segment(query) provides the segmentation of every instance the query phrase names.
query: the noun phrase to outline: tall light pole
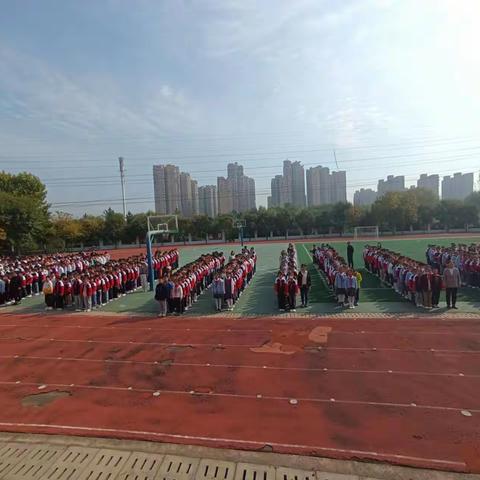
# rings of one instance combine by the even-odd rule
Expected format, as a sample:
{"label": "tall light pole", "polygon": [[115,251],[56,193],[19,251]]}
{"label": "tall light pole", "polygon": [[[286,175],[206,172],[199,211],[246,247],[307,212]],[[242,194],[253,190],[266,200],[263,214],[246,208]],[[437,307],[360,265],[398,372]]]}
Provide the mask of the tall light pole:
{"label": "tall light pole", "polygon": [[124,161],[123,157],[119,157],[120,178],[121,178],[122,199],[123,203],[123,213],[124,219],[126,222],[127,214],[126,204],[125,189],[125,176]]}

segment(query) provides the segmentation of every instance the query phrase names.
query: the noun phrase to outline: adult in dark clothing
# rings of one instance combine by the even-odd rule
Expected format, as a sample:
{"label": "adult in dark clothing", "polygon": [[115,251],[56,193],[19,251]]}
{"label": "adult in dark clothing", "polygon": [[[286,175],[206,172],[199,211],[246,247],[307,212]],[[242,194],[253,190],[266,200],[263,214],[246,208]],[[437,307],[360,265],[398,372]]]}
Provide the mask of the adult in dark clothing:
{"label": "adult in dark clothing", "polygon": [[20,303],[22,296],[22,276],[17,272],[16,272],[10,281],[10,297],[14,300],[14,304],[16,305]]}
{"label": "adult in dark clothing", "polygon": [[443,281],[438,269],[436,267],[433,271],[433,274],[431,278],[432,294],[432,306],[437,309],[439,305],[440,295],[442,288]]}
{"label": "adult in dark clothing", "polygon": [[301,297],[301,307],[306,308],[308,305],[308,297],[309,291],[311,287],[311,276],[307,269],[305,264],[302,264],[301,269],[298,275],[298,285],[300,289]]}
{"label": "adult in dark clothing", "polygon": [[158,316],[163,317],[167,316],[168,306],[168,300],[170,297],[170,291],[171,289],[165,277],[163,277],[158,283],[156,287],[155,294],[155,300],[157,300],[159,304],[159,308],[160,312],[159,312]]}
{"label": "adult in dark clothing", "polygon": [[354,248],[352,244],[351,246],[351,242],[347,242],[347,258],[348,266],[353,269],[354,267],[353,258],[354,252]]}

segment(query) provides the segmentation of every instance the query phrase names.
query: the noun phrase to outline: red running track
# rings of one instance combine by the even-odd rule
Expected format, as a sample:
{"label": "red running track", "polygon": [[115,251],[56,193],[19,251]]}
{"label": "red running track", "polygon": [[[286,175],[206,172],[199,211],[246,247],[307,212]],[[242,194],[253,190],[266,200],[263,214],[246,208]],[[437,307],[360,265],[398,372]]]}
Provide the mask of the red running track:
{"label": "red running track", "polygon": [[[343,458],[372,460],[462,472],[480,473],[480,322],[475,320],[304,319],[189,317],[163,319],[74,315],[4,315],[0,316],[0,427],[2,431],[56,433],[140,439]],[[58,390],[69,394],[40,407],[22,403],[26,397]]]}

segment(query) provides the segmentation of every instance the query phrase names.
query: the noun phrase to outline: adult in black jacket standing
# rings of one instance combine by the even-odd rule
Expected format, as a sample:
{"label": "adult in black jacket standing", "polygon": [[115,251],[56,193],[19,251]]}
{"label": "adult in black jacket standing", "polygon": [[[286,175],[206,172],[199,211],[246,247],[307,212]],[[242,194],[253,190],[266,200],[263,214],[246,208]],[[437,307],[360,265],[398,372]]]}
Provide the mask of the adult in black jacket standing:
{"label": "adult in black jacket standing", "polygon": [[350,241],[348,241],[347,244],[347,256],[348,266],[353,269],[354,267],[353,258],[354,252],[354,248]]}
{"label": "adult in black jacket standing", "polygon": [[301,264],[301,269],[298,275],[298,287],[300,288],[301,298],[301,307],[304,308],[308,306],[308,297],[309,291],[311,287],[311,276],[307,269],[305,264]]}
{"label": "adult in black jacket standing", "polygon": [[162,277],[159,281],[156,287],[155,294],[155,300],[159,302],[159,312],[158,317],[166,317],[168,309],[168,300],[170,296],[170,291],[168,286],[167,277]]}
{"label": "adult in black jacket standing", "polygon": [[16,271],[15,275],[11,277],[10,284],[10,294],[12,299],[14,299],[14,304],[16,305],[20,303],[22,296],[22,277],[18,271]]}

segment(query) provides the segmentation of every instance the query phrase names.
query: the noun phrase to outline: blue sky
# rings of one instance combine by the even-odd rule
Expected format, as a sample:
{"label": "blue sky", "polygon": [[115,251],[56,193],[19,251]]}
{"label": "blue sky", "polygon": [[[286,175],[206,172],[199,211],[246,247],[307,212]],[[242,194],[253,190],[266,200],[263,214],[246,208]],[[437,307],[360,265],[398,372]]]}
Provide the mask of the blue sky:
{"label": "blue sky", "polygon": [[333,149],[341,169],[347,170],[348,198],[360,187],[376,187],[376,180],[390,174],[405,174],[410,185],[421,172],[447,174],[457,171],[476,171],[480,168],[480,54],[480,3],[476,0],[358,0],[354,1],[300,0],[233,0],[123,1],[119,0],[53,1],[0,0],[0,168],[11,172],[30,170],[46,182],[54,210],[99,213],[110,205],[121,210],[117,157],[126,158],[129,210],[140,211],[153,207],[152,164],[173,162],[199,180],[199,184],[215,183],[216,176],[224,174],[228,161],[239,161],[256,180],[258,205],[265,204],[271,177],[280,173],[283,159],[301,160],[306,166],[325,165],[334,168]]}

